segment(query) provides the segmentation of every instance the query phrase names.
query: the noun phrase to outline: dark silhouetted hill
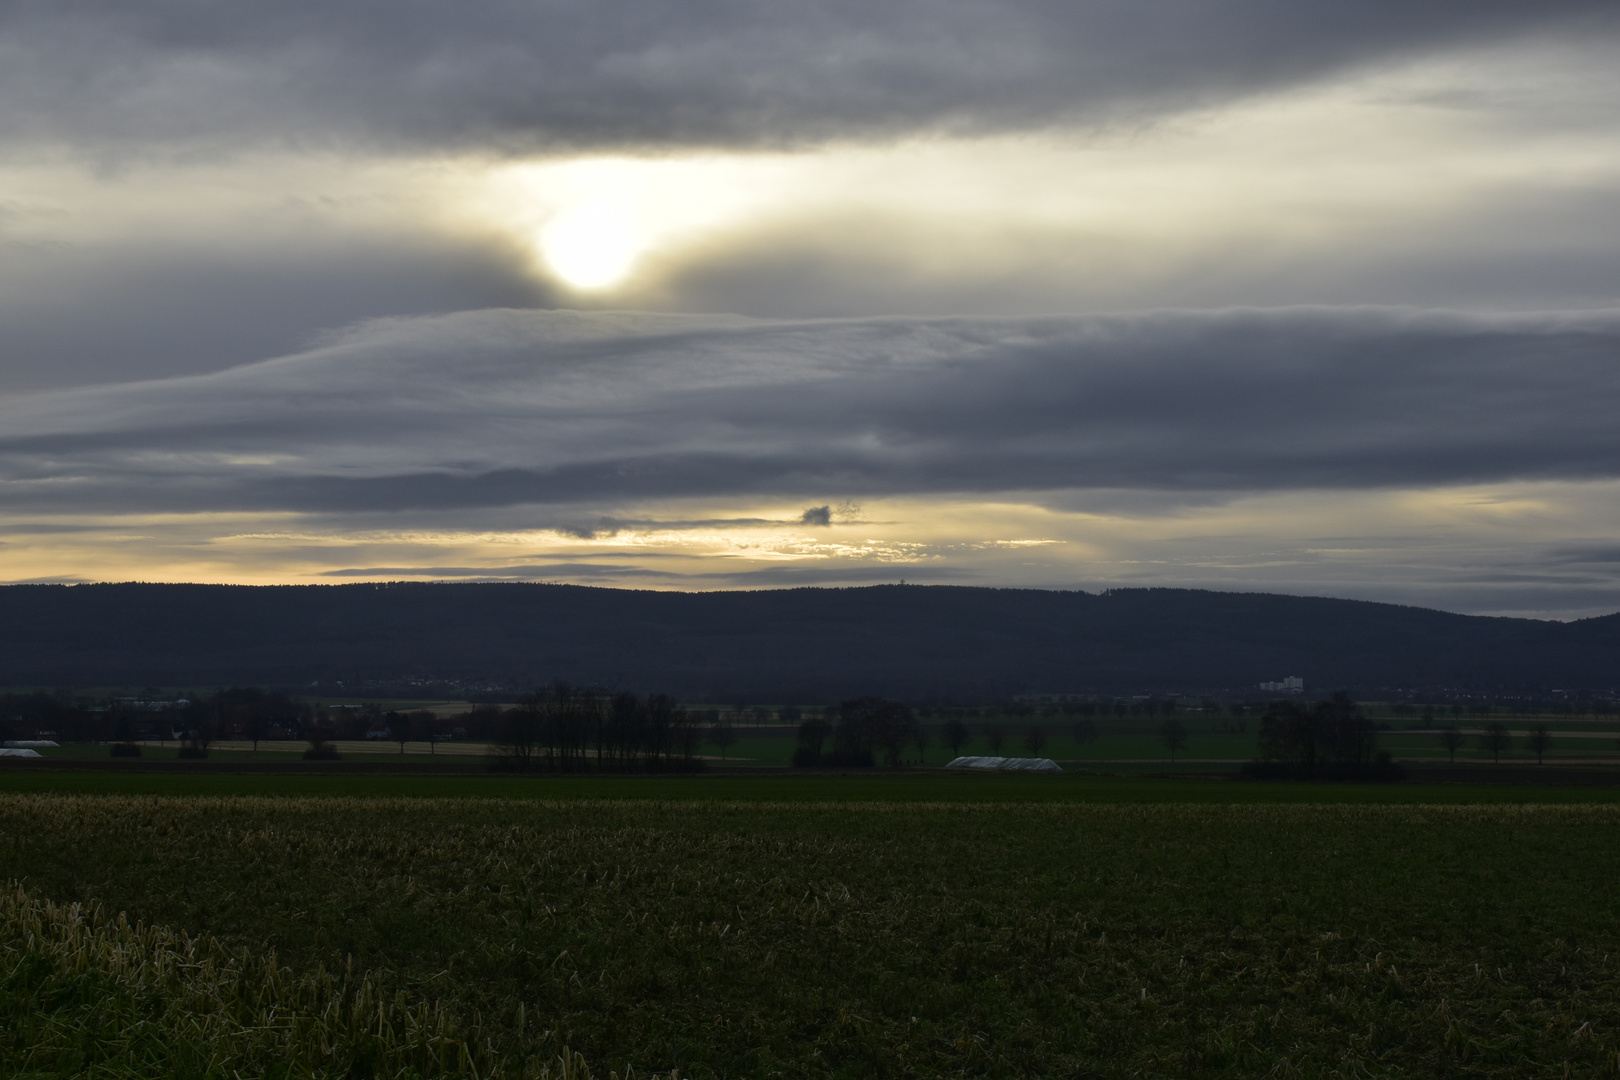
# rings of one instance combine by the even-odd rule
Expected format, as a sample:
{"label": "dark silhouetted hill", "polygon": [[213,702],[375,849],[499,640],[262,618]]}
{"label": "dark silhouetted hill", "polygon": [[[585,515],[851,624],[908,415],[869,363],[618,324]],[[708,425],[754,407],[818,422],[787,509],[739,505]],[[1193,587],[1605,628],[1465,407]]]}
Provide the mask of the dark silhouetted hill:
{"label": "dark silhouetted hill", "polygon": [[1620,615],[1567,623],[1471,616],[1361,601],[1168,589],[1117,589],[1103,594],[927,585],[700,593],[629,591],[558,584],[406,584],[268,587],[128,584],[0,586],[0,684],[53,686],[395,683],[417,679],[523,688],[557,679],[709,700],[818,701],[868,692],[910,698],[987,699],[1022,693],[1254,692],[1258,682],[1299,674],[1310,688],[1605,689],[1620,683]]}

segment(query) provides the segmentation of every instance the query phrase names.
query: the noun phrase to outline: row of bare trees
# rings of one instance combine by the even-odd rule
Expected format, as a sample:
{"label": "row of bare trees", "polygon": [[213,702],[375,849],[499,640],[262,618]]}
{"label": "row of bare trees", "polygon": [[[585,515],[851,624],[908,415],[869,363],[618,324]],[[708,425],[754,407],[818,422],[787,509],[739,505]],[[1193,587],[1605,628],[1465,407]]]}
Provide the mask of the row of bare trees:
{"label": "row of bare trees", "polygon": [[609,695],[558,683],[502,712],[496,758],[499,768],[515,771],[583,772],[592,771],[684,771],[700,767],[697,753],[705,735],[697,717],[666,694],[651,694],[645,698],[626,692]]}
{"label": "row of bare trees", "polygon": [[[903,703],[876,697],[849,699],[823,715],[809,717],[799,726],[799,743],[792,760],[799,766],[861,767],[875,764],[879,759],[891,766],[898,766],[906,747],[913,744],[922,756],[935,736],[957,756],[973,735],[960,717],[952,717],[933,731],[919,723],[911,708]],[[993,754],[999,755],[1008,736],[1017,734],[1004,724],[987,724],[979,731]],[[1021,745],[1027,753],[1038,756],[1048,743],[1046,729],[1035,724],[1022,733]],[[1077,737],[1090,736],[1082,742],[1097,738],[1093,722],[1084,719],[1076,723]]]}
{"label": "row of bare trees", "polygon": [[108,742],[128,753],[138,753],[138,742],[179,740],[183,756],[205,757],[209,746],[218,738],[246,738],[256,743],[272,731],[288,735],[315,721],[316,709],[293,701],[285,695],[254,688],[231,688],[204,695],[187,695],[170,700],[119,698],[100,701],[78,698],[67,692],[0,695],[0,738],[49,738],[66,742]]}
{"label": "row of bare trees", "polygon": [[[981,739],[991,754],[999,756],[1011,741],[1031,756],[1039,756],[1051,740],[1048,728],[1038,724],[1023,729],[994,722],[970,728],[959,716],[952,716],[942,724],[931,726],[920,723],[915,712],[903,703],[874,697],[849,700],[808,717],[798,726],[799,743],[792,760],[801,767],[816,766],[856,767],[873,765],[879,760],[897,766],[907,745],[914,746],[922,759],[936,741],[956,757],[975,738]],[[1071,732],[1076,742],[1091,743],[1100,736],[1094,720],[1086,718],[1074,721]],[[716,736],[724,730],[724,724],[712,728],[707,741],[721,746],[729,745]]]}
{"label": "row of bare trees", "polygon": [[815,766],[864,767],[873,765],[880,754],[890,767],[899,766],[904,747],[918,740],[920,729],[913,711],[904,703],[875,697],[846,700],[838,706],[836,723],[826,715],[805,720],[799,727],[799,745],[793,757],[794,764],[802,767]]}
{"label": "row of bare trees", "polygon": [[1247,774],[1262,777],[1279,777],[1345,779],[1393,779],[1402,774],[1387,752],[1377,750],[1377,728],[1364,714],[1359,705],[1341,691],[1328,699],[1311,703],[1291,700],[1274,701],[1261,720],[1259,735],[1260,760],[1244,767]]}
{"label": "row of bare trees", "polygon": [[[1499,764],[1502,754],[1512,750],[1515,740],[1508,728],[1502,722],[1492,721],[1474,736],[1480,748],[1492,757],[1494,763]],[[1533,723],[1524,738],[1524,748],[1536,756],[1538,764],[1543,763],[1546,752],[1551,749],[1553,738],[1549,725],[1544,722]],[[1450,761],[1454,764],[1456,752],[1467,744],[1468,736],[1453,726],[1440,731],[1439,738],[1440,744],[1448,753]]]}

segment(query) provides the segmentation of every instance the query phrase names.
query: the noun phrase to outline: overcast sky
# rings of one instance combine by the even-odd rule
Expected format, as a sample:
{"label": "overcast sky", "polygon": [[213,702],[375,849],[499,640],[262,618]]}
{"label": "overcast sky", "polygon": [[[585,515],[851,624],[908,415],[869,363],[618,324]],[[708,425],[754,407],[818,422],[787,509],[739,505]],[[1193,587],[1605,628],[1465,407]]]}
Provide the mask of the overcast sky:
{"label": "overcast sky", "polygon": [[405,0],[254,5],[0,2],[0,580],[543,580],[654,588],[723,588],[906,581],[1075,588],[1162,584],[1359,597],[1477,612],[1569,618],[1620,611],[1620,11],[1612,2],[1316,3],[1297,0],[957,0],[622,3]]}

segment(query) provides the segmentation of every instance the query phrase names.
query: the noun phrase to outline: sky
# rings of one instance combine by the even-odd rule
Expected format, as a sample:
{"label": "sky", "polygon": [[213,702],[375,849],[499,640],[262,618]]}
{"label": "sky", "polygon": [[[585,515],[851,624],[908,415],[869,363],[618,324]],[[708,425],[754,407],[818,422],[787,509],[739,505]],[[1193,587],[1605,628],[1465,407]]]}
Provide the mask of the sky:
{"label": "sky", "polygon": [[276,4],[0,2],[0,582],[191,581],[250,583],[525,580],[665,590],[900,583],[1087,589],[1169,586],[1353,597],[1475,613],[1570,619],[1620,611],[1620,8],[1605,2],[1210,0],[623,1],[289,0]]}

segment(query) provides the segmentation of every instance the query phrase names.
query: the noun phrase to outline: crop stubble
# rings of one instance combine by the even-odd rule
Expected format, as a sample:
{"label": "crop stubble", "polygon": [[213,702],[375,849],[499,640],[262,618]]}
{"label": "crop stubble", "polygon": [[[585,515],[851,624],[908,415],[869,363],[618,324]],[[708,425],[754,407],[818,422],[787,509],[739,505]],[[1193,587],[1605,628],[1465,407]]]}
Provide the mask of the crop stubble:
{"label": "crop stubble", "polygon": [[93,902],[151,925],[202,935],[251,966],[271,948],[287,971],[336,972],[401,1009],[428,1009],[480,1034],[487,1062],[551,1061],[568,1045],[600,1069],[670,1070],[696,1076],[1601,1075],[1620,1068],[1616,875],[1620,808],[1597,806],[1087,805],[0,796],[0,875],[54,902]]}

